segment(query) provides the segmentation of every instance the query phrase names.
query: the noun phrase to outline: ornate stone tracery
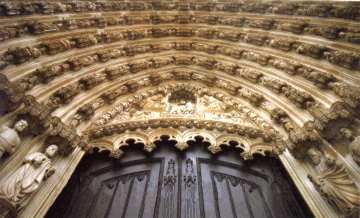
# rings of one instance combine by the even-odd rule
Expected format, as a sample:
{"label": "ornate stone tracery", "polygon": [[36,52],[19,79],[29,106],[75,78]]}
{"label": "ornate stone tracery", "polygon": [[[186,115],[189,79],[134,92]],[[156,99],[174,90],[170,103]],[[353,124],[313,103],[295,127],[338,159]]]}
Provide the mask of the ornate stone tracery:
{"label": "ornate stone tracery", "polygon": [[[169,140],[181,151],[186,150],[192,141],[201,141],[210,153],[217,154],[225,147],[237,149],[243,159],[252,159],[255,154],[276,156],[281,159],[316,216],[321,217],[339,217],[358,213],[359,203],[359,127],[360,103],[359,92],[360,48],[359,5],[355,3],[295,2],[176,2],[155,1],[151,2],[87,1],[5,1],[0,2],[0,38],[2,51],[0,55],[0,106],[0,125],[13,126],[18,120],[25,120],[29,125],[17,138],[1,132],[0,137],[16,141],[16,149],[9,149],[9,144],[1,140],[0,151],[9,153],[0,162],[0,179],[11,174],[30,151],[40,151],[44,145],[57,144],[61,161],[53,160],[60,180],[51,182],[48,190],[62,188],[77,163],[72,158],[79,160],[85,152],[107,150],[112,157],[119,158],[133,145],[141,145],[146,152],[155,152],[158,141]],[[28,207],[24,205],[24,212],[17,211],[23,217],[40,216],[47,212],[39,209],[43,205]],[[316,198],[309,180],[323,198]],[[34,194],[36,202],[44,202],[40,195]],[[305,175],[319,172],[308,180]],[[48,202],[58,195],[51,193]],[[336,161],[330,161],[329,151]],[[65,163],[70,173],[63,166],[59,162]]]}

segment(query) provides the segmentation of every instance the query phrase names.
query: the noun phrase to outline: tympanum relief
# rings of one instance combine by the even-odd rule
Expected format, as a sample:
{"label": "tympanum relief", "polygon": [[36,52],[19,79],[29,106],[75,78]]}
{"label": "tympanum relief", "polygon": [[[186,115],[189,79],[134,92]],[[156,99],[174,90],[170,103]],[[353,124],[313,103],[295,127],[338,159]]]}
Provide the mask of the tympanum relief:
{"label": "tympanum relief", "polygon": [[126,121],[146,120],[160,118],[187,118],[213,120],[228,122],[251,126],[255,123],[243,113],[239,111],[232,105],[219,100],[212,96],[205,94],[198,94],[181,88],[173,91],[168,90],[164,93],[156,94],[145,99],[142,102],[138,103],[136,108],[132,108],[121,112],[109,123],[116,123]]}

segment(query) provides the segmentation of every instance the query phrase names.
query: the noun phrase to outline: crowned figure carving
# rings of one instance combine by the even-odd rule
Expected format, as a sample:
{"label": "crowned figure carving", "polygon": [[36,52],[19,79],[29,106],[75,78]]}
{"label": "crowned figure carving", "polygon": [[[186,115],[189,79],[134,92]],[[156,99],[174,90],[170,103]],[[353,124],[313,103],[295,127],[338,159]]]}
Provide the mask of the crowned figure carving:
{"label": "crowned figure carving", "polygon": [[5,153],[11,154],[10,155],[14,153],[19,146],[21,142],[20,138],[19,133],[25,130],[28,126],[28,125],[27,121],[23,120],[19,120],[19,121],[15,123],[14,128],[9,128],[8,126],[4,126],[0,127],[0,160]]}
{"label": "crowned figure carving", "polygon": [[9,175],[0,182],[0,218],[10,218],[15,217],[18,212],[25,206],[27,205],[33,193],[35,193],[41,186],[43,182],[55,172],[55,169],[53,168],[51,159],[57,154],[58,148],[56,145],[51,145],[46,148],[45,153],[37,152],[32,153],[26,156],[24,161],[22,165],[16,170]]}

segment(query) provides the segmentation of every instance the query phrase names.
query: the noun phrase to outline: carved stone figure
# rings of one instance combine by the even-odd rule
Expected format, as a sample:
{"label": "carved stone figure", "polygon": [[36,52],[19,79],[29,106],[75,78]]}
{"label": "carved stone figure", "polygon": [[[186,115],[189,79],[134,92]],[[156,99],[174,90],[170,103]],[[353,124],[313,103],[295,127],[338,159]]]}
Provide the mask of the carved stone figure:
{"label": "carved stone figure", "polygon": [[35,74],[39,79],[41,83],[47,83],[54,79],[56,77],[61,75],[70,68],[69,64],[65,63],[61,64],[56,64],[49,66],[38,68],[35,72]]}
{"label": "carved stone figure", "polygon": [[101,73],[97,73],[92,75],[86,76],[82,78],[78,81],[79,85],[80,88],[85,90],[89,90],[101,83],[105,80],[105,75]]}
{"label": "carved stone figure", "polygon": [[350,176],[345,167],[341,162],[331,157],[326,157],[326,163],[327,168],[318,174],[316,175],[308,175],[310,180],[331,205],[344,215],[349,215],[353,214],[357,212],[360,205],[360,193],[358,188]]}
{"label": "carved stone figure", "polygon": [[354,43],[360,43],[360,32],[340,32],[339,35],[339,37],[349,42]]}
{"label": "carved stone figure", "polygon": [[70,65],[71,70],[72,70],[76,71],[81,69],[83,67],[89,66],[97,62],[98,60],[98,56],[96,55],[90,55],[86,56],[80,57],[75,57],[68,59],[67,63]]}
{"label": "carved stone figure", "polygon": [[20,15],[21,13],[19,5],[14,2],[1,2],[0,7],[1,5],[2,11],[2,13],[8,16],[11,16]]}
{"label": "carved stone figure", "polygon": [[281,93],[283,87],[287,86],[285,82],[271,77],[265,76],[264,75],[261,79],[261,84],[262,84],[266,87],[267,87],[273,91],[277,93]]}
{"label": "carved stone figure", "polygon": [[91,46],[97,44],[98,42],[97,38],[93,35],[88,34],[90,35],[75,37],[73,40],[75,41],[77,49],[78,48],[82,48]]}
{"label": "carved stone figure", "polygon": [[335,26],[325,26],[321,25],[323,26],[312,26],[306,27],[304,31],[311,34],[322,36],[329,39],[334,39],[338,38],[338,35],[341,30],[341,27]]}
{"label": "carved stone figure", "polygon": [[22,35],[24,31],[20,26],[15,25],[13,26],[9,26],[3,27],[0,31],[0,41],[2,41],[13,38],[18,37]]}
{"label": "carved stone figure", "polygon": [[290,32],[298,34],[302,33],[307,24],[302,22],[285,22],[278,25],[277,28],[281,30]]}
{"label": "carved stone figure", "polygon": [[118,58],[122,56],[125,56],[125,52],[123,50],[117,49],[110,49],[108,50],[101,50],[96,53],[98,57],[101,62],[106,62],[110,60],[110,59],[114,59]]}
{"label": "carved stone figure", "polygon": [[360,136],[357,136],[350,144],[350,146],[349,146],[352,157],[355,162],[360,165]]}
{"label": "carved stone figure", "polygon": [[285,51],[290,51],[292,48],[293,43],[294,45],[294,40],[275,38],[270,40],[269,44],[271,47]]}
{"label": "carved stone figure", "polygon": [[205,52],[209,54],[215,54],[218,46],[216,45],[212,45],[204,43],[196,42],[197,43],[193,43],[192,46],[195,50]]}
{"label": "carved stone figure", "polygon": [[0,127],[0,160],[4,153],[8,153],[10,155],[14,153],[18,147],[20,145],[21,141],[19,134],[21,132],[25,130],[28,126],[28,125],[27,121],[23,120],[18,120],[20,121],[16,122],[13,129],[6,126],[4,126]]}
{"label": "carved stone figure", "polygon": [[297,53],[305,55],[310,57],[317,58],[317,59],[321,58],[326,50],[326,48],[322,46],[318,45],[315,45],[302,43],[297,47],[296,51]]}
{"label": "carved stone figure", "polygon": [[286,85],[281,88],[281,92],[290,100],[299,107],[303,108],[307,108],[313,104],[314,100],[311,95],[306,92],[298,90],[292,86]]}
{"label": "carved stone figure", "polygon": [[297,69],[301,66],[299,63],[293,61],[289,61],[283,60],[276,58],[272,58],[269,60],[269,64],[270,64],[274,67],[278,69],[282,70],[287,73],[293,75],[297,73]]}
{"label": "carved stone figure", "polygon": [[231,31],[218,31],[217,38],[224,40],[233,41],[231,42],[236,42],[240,40],[240,38],[241,34],[237,32]]}
{"label": "carved stone figure", "polygon": [[124,39],[125,36],[124,36],[123,32],[104,32],[100,34],[101,41],[106,43],[110,43],[119,41],[123,39]]}
{"label": "carved stone figure", "polygon": [[37,58],[41,55],[41,51],[38,48],[34,47],[25,47],[23,48],[17,47],[15,48],[9,48],[7,52],[5,54],[5,59],[10,62],[16,64],[20,64],[30,60],[31,59]]}
{"label": "carved stone figure", "polygon": [[264,101],[264,97],[261,95],[250,90],[246,88],[241,88],[237,90],[238,94],[243,97],[249,100],[253,105],[258,106]]}
{"label": "carved stone figure", "polygon": [[330,83],[329,85],[335,93],[344,99],[346,103],[350,105],[351,107],[355,108],[359,107],[360,103],[360,92],[358,88],[354,86],[349,85],[344,83],[338,82],[333,82],[335,83]]}
{"label": "carved stone figure", "polygon": [[130,69],[128,65],[126,64],[125,64],[118,66],[114,67],[110,67],[105,69],[105,74],[106,74],[108,79],[112,80],[116,78],[127,74],[130,73]]}
{"label": "carved stone figure", "polygon": [[291,142],[288,146],[289,149],[296,158],[303,158],[306,154],[307,150],[311,147],[319,145],[320,141],[321,141],[319,135],[314,129],[315,128],[311,127],[305,126],[301,128],[289,119],[286,119],[283,125],[285,129],[289,132],[289,138]]}
{"label": "carved stone figure", "polygon": [[262,76],[263,78],[263,74],[260,72],[259,71],[248,68],[241,68],[237,70],[236,71],[236,75],[237,75],[246,79],[254,83],[260,82],[259,81]]}
{"label": "carved stone figure", "polygon": [[254,28],[258,28],[262,29],[269,30],[273,27],[274,23],[275,23],[274,20],[270,19],[250,19],[246,20],[247,25]]}
{"label": "carved stone figure", "polygon": [[325,58],[330,62],[336,65],[337,65],[350,69],[360,69],[360,55],[356,54],[357,53],[352,53],[340,51],[329,51],[324,53]]}
{"label": "carved stone figure", "polygon": [[250,51],[246,51],[245,53],[244,51],[244,56],[247,60],[255,62],[261,65],[267,65],[270,57],[266,55],[264,55],[254,52]]}
{"label": "carved stone figure", "polygon": [[49,98],[49,100],[46,105],[52,109],[54,109],[60,106],[61,105],[70,103],[75,96],[80,92],[80,88],[79,84],[75,83],[76,84],[72,84],[65,87],[62,87],[53,93]]}
{"label": "carved stone figure", "polygon": [[[315,70],[309,69],[311,70],[305,70],[305,68],[304,68],[301,73],[307,79],[315,83],[316,86],[320,88],[329,88],[328,85],[329,83],[337,81],[336,80],[336,79],[332,74],[325,72]],[[300,71],[300,70],[301,69],[297,70]]]}
{"label": "carved stone figure", "polygon": [[36,21],[34,22],[30,22],[26,24],[27,27],[29,32],[33,34],[43,34],[53,32],[55,32],[59,30],[59,28],[55,25],[51,23],[36,22]]}
{"label": "carved stone figure", "polygon": [[37,152],[32,153],[25,157],[23,165],[13,172],[0,183],[0,215],[7,218],[16,217],[16,215],[22,208],[28,204],[30,199],[35,192],[40,188],[43,182],[55,172],[55,170],[52,165],[51,160],[56,154],[58,149],[57,145],[51,145],[46,148],[45,153]]}
{"label": "carved stone figure", "polygon": [[61,52],[63,52],[72,48],[73,44],[69,39],[61,39],[57,40],[53,40],[46,42],[41,43],[41,47],[45,50],[47,54],[52,55],[57,54]]}
{"label": "carved stone figure", "polygon": [[308,148],[307,154],[306,152],[308,158],[309,158],[312,164],[315,165],[315,166],[320,164],[322,156],[322,154],[319,149],[318,149],[314,147],[313,147],[309,149]]}
{"label": "carved stone figure", "polygon": [[252,44],[259,46],[265,45],[264,44],[268,38],[266,35],[251,33],[249,33],[245,35],[244,40],[249,43]]}
{"label": "carved stone figure", "polygon": [[15,110],[21,105],[24,95],[24,91],[23,86],[19,85],[19,82],[10,82],[9,80],[4,74],[0,74],[0,85],[1,101],[0,114],[2,114],[10,112]]}

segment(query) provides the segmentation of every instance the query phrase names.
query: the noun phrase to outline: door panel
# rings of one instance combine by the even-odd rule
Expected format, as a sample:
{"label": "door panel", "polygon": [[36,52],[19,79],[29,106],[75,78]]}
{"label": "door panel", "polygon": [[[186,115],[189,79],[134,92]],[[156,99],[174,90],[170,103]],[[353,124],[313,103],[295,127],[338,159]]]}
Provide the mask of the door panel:
{"label": "door panel", "polygon": [[69,183],[48,213],[48,218],[75,217],[97,218],[101,217],[116,218],[152,217],[157,218],[232,218],[251,218],[312,217],[295,190],[287,177],[278,161],[267,158],[260,158],[256,161],[244,162],[233,152],[226,152],[219,156],[212,156],[200,146],[194,146],[185,153],[181,153],[167,145],[163,145],[152,156],[147,156],[141,151],[128,151],[122,160],[112,160],[99,154],[86,157],[82,162],[72,177]]}

